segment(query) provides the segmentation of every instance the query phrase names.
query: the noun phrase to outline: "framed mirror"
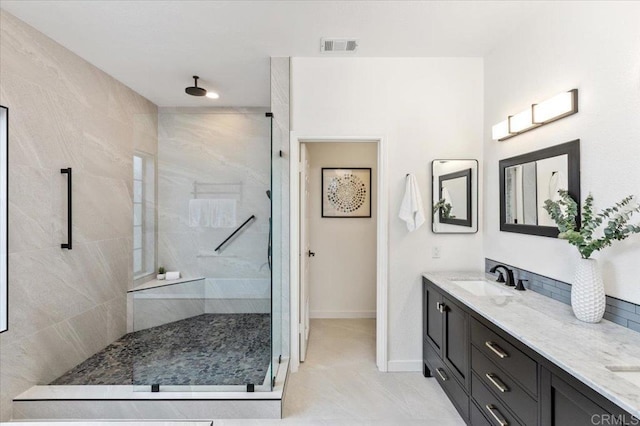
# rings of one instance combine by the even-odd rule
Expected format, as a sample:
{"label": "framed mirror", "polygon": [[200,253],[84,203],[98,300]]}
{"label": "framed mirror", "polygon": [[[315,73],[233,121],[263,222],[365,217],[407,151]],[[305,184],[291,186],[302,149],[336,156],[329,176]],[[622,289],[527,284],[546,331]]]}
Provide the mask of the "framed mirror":
{"label": "framed mirror", "polygon": [[0,207],[0,333],[8,330],[8,188],[8,110],[5,106],[0,106]]}
{"label": "framed mirror", "polygon": [[579,139],[563,144],[499,161],[500,185],[500,231],[552,237],[557,237],[559,232],[557,227],[551,217],[544,209],[544,202],[548,199],[558,200],[559,196],[558,190],[563,189],[568,190],[569,194],[578,204],[578,208],[580,212],[580,148]]}
{"label": "framed mirror", "polygon": [[432,162],[432,229],[434,233],[475,233],[478,229],[477,207],[478,181],[478,160],[449,160],[439,159]]}

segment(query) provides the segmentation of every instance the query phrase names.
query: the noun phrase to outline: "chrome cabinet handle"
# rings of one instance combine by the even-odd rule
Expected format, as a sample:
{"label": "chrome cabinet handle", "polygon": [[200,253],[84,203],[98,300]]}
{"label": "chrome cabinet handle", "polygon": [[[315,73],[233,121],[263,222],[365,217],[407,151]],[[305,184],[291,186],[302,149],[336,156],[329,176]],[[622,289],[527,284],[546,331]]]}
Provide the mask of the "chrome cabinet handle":
{"label": "chrome cabinet handle", "polygon": [[504,393],[509,391],[509,389],[495,374],[491,373],[486,373],[485,376],[500,392]]}
{"label": "chrome cabinet handle", "polygon": [[508,421],[503,418],[498,410],[494,405],[488,404],[485,407],[492,417],[497,421],[500,426],[507,426],[509,425]]}
{"label": "chrome cabinet handle", "polygon": [[443,303],[437,302],[436,303],[436,309],[440,312],[442,312],[441,308],[442,304]]}
{"label": "chrome cabinet handle", "polygon": [[439,375],[443,382],[448,380],[448,378],[441,368],[436,368],[436,371],[438,375]]}
{"label": "chrome cabinet handle", "polygon": [[509,354],[502,349],[495,343],[491,341],[487,341],[486,340],[485,345],[487,347],[499,357],[503,359],[509,356]]}

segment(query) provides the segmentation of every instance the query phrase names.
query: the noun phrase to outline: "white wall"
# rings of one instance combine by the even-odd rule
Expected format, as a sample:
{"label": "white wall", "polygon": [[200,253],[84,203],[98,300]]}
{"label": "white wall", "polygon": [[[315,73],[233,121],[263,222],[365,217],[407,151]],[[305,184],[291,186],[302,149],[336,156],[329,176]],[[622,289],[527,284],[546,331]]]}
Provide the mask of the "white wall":
{"label": "white wall", "polygon": [[[483,64],[480,58],[292,58],[292,129],[299,137],[330,136],[364,136],[383,137],[388,146],[387,153],[389,188],[389,331],[388,340],[390,370],[412,369],[417,371],[421,366],[421,271],[479,269],[483,266],[482,233],[459,235],[434,235],[429,222],[414,233],[408,233],[405,225],[397,216],[403,193],[406,173],[414,173],[418,180],[424,201],[430,200],[430,163],[433,159],[462,158],[480,158],[482,154],[483,104]],[[442,251],[441,259],[431,259],[430,254],[436,244]]]}
{"label": "white wall", "polygon": [[[640,120],[640,20],[640,4],[636,2],[569,2],[554,5],[552,12],[539,16],[537,21],[513,34],[485,59],[485,216],[485,253],[487,257],[571,283],[575,263],[579,256],[577,250],[564,241],[548,238],[499,232],[498,160],[580,138],[581,142],[581,190],[583,198],[591,191],[599,208],[607,207],[628,194],[640,195]],[[504,142],[491,142],[491,126],[533,103],[572,88],[579,88],[579,113]],[[635,236],[594,256],[602,261],[607,294],[640,304],[640,236]]]}
{"label": "white wall", "polygon": [[[375,318],[376,308],[376,219],[377,189],[377,143],[308,143],[310,161],[309,194],[310,220],[310,247],[316,254],[310,261],[310,313],[312,318]],[[322,185],[321,172],[322,167],[368,167],[372,169],[372,188],[371,193],[372,217],[355,219],[321,218]]]}

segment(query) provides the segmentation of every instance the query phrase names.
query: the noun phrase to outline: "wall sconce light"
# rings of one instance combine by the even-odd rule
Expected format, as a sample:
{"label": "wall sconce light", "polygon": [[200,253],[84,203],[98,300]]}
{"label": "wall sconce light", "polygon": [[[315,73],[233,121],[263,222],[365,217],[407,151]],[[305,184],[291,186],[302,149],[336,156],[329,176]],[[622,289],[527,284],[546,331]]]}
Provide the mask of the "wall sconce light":
{"label": "wall sconce light", "polygon": [[538,104],[534,104],[529,108],[514,115],[509,116],[506,120],[492,126],[492,136],[493,140],[502,141],[509,139],[520,134],[576,113],[578,112],[578,89],[573,89],[569,91],[561,93]]}

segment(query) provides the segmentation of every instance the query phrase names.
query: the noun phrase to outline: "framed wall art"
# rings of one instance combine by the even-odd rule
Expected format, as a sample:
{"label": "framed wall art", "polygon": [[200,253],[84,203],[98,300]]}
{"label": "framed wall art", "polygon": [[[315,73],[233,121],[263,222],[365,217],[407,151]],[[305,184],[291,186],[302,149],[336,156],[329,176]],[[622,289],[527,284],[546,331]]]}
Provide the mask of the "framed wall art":
{"label": "framed wall art", "polygon": [[371,218],[371,168],[322,168],[322,218]]}

